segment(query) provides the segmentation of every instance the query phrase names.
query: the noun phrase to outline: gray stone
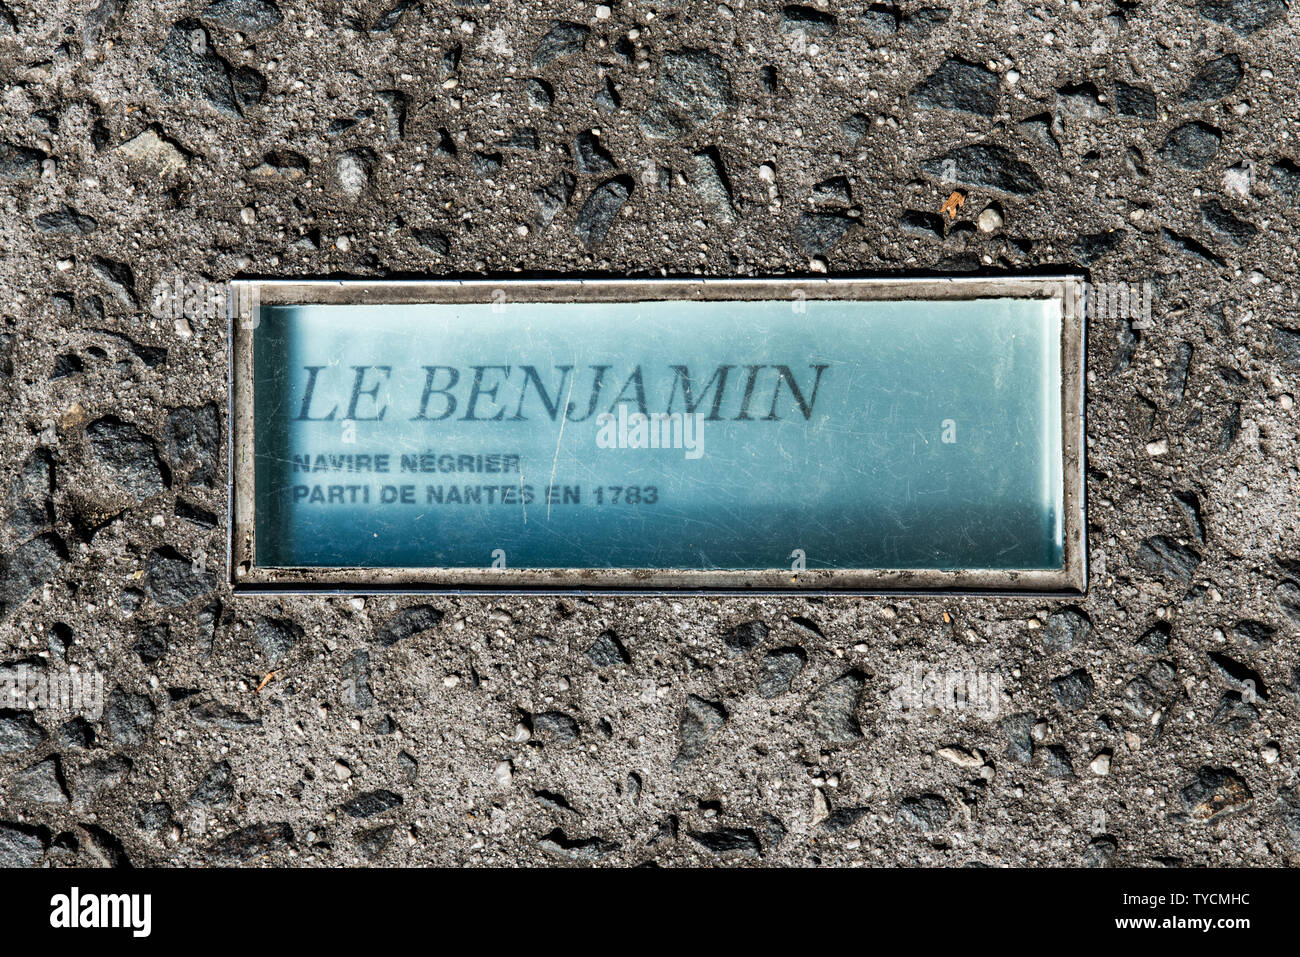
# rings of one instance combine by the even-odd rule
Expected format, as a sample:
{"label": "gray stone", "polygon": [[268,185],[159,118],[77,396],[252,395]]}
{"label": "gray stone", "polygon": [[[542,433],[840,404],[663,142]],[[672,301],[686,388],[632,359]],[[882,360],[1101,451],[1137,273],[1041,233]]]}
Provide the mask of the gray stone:
{"label": "gray stone", "polygon": [[64,781],[60,758],[55,755],[13,774],[10,779],[10,795],[12,799],[36,803],[61,805],[69,803],[69,796]]}
{"label": "gray stone", "polygon": [[765,849],[769,853],[779,848],[787,834],[788,830],[782,821],[774,815],[765,813],[760,835]]}
{"label": "gray stone", "polygon": [[1086,233],[1079,236],[1074,240],[1072,251],[1082,265],[1091,266],[1096,261],[1116,251],[1124,242],[1128,235],[1128,231],[1124,227],[1096,233]]}
{"label": "gray stone", "polygon": [[832,810],[821,823],[821,827],[826,831],[834,833],[847,830],[871,812],[867,807],[843,807]]}
{"label": "gray stone", "polygon": [[852,201],[852,194],[848,179],[843,176],[836,176],[824,180],[814,185],[812,192],[813,202],[820,205],[827,205],[848,206]]}
{"label": "gray stone", "polygon": [[863,11],[860,18],[862,23],[869,32],[879,34],[887,34],[899,32],[899,10],[891,4],[881,3],[873,3]]}
{"label": "gray stone", "polygon": [[1116,111],[1119,115],[1148,119],[1155,119],[1158,115],[1157,99],[1154,93],[1148,89],[1117,81],[1114,95]]}
{"label": "gray stone", "polygon": [[902,15],[899,19],[898,24],[900,31],[923,35],[948,22],[951,17],[951,11],[945,8],[933,7],[923,7]]}
{"label": "gray stone", "polygon": [[1284,366],[1293,367],[1300,367],[1300,331],[1295,330],[1280,326],[1270,326],[1269,333],[1273,345],[1280,353],[1280,358]]}
{"label": "gray stone", "polygon": [[1198,0],[1197,9],[1203,17],[1230,27],[1240,35],[1248,35],[1285,17],[1287,10],[1286,0]]}
{"label": "gray stone", "polygon": [[552,106],[554,98],[554,91],[550,84],[538,78],[528,80],[527,91],[528,102],[531,108],[544,112]]}
{"label": "gray stone", "polygon": [[630,663],[631,659],[626,648],[613,631],[608,630],[601,633],[592,645],[587,648],[585,652],[588,659],[599,668],[604,668]]}
{"label": "gray stone", "polygon": [[65,556],[62,541],[52,534],[45,534],[20,545],[7,556],[0,554],[0,620],[5,617],[26,600],[27,596],[53,578],[63,563]]}
{"label": "gray stone", "polygon": [[1080,668],[1051,680],[1052,693],[1059,704],[1067,710],[1078,710],[1086,706],[1092,695],[1095,687],[1094,681],[1086,669]]}
{"label": "gray stone", "polygon": [[1268,175],[1268,182],[1271,188],[1289,199],[1295,199],[1300,196],[1300,166],[1290,160],[1283,159],[1271,166]]}
{"label": "gray stone", "polygon": [[105,417],[94,422],[87,428],[86,433],[92,451],[108,478],[135,499],[140,500],[156,495],[167,487],[169,478],[159,457],[152,439],[138,427],[114,417]]}
{"label": "gray stone", "polygon": [[404,639],[408,639],[420,633],[437,627],[443,619],[443,612],[429,605],[418,605],[401,610],[388,619],[375,635],[375,643],[382,647],[389,647]]}
{"label": "gray stone", "polygon": [[784,33],[800,33],[810,36],[825,37],[835,35],[837,28],[837,21],[835,16],[827,12],[812,7],[797,5],[786,5],[782,10],[780,29]]}
{"label": "gray stone", "polygon": [[992,116],[997,112],[1000,78],[984,66],[951,56],[934,72],[912,89],[910,96],[918,106],[964,112],[984,116]]}
{"label": "gray stone", "polygon": [[258,33],[279,25],[285,18],[274,3],[269,0],[217,0],[204,8],[200,14],[200,19],[207,24],[248,33]]}
{"label": "gray stone", "polygon": [[[1018,124],[1018,129],[1026,138],[1039,144],[1059,156],[1061,152],[1060,146],[1053,132],[1055,124],[1053,117],[1049,114],[1041,114],[1031,117]],[[946,171],[939,175],[946,176]]]}
{"label": "gray stone", "polygon": [[358,794],[342,806],[343,812],[352,817],[362,819],[371,817],[399,807],[404,803],[401,795],[387,789],[379,789]]}
{"label": "gray stone", "polygon": [[1224,681],[1235,688],[1248,688],[1252,695],[1264,700],[1268,699],[1268,690],[1258,671],[1222,652],[1209,652],[1208,656],[1214,669]]}
{"label": "gray stone", "polygon": [[213,854],[219,857],[245,861],[275,853],[292,845],[294,838],[293,830],[288,823],[281,823],[254,824],[238,830],[213,844],[210,849]]}
{"label": "gray stone", "polygon": [[41,745],[49,735],[29,711],[0,710],[0,754],[13,754],[33,750]]}
{"label": "gray stone", "polygon": [[490,178],[499,173],[503,165],[503,159],[502,154],[475,151],[470,157],[470,165],[476,175],[483,178]]}
{"label": "gray stone", "polygon": [[870,132],[871,124],[870,118],[862,113],[854,113],[844,119],[841,124],[843,135],[849,146],[857,146],[864,137]]}
{"label": "gray stone", "polygon": [[583,49],[590,31],[588,27],[576,23],[563,21],[552,21],[549,30],[541,39],[535,50],[532,60],[533,68],[538,69],[545,68],[556,61],[580,53]]}
{"label": "gray stone", "polygon": [[358,649],[345,661],[341,673],[346,702],[352,707],[362,709],[374,706],[375,700],[370,688],[370,655],[365,649]]}
{"label": "gray stone", "polygon": [[1143,540],[1139,546],[1136,558],[1136,565],[1143,571],[1150,575],[1168,580],[1186,583],[1191,581],[1201,560],[1200,554],[1167,535],[1156,535]]}
{"label": "gray stone", "polygon": [[1101,101],[1100,91],[1091,82],[1062,87],[1057,90],[1057,109],[1062,115],[1079,120],[1097,120],[1105,118],[1109,112]]}
{"label": "gray stone", "polygon": [[611,154],[601,143],[598,136],[589,130],[575,136],[573,147],[573,154],[578,171],[585,174],[599,174],[614,170],[616,165]]}
{"label": "gray stone", "polygon": [[575,176],[567,171],[561,171],[551,183],[533,190],[533,196],[538,208],[539,222],[544,226],[549,224],[555,216],[564,210],[571,200],[576,184]]}
{"label": "gray stone", "polygon": [[[1178,343],[1175,354],[1169,365],[1166,381],[1167,385],[1167,390],[1174,405],[1181,403],[1185,395],[1188,375],[1192,358],[1195,353],[1192,343]],[[1203,532],[1199,537],[1203,542],[1204,538]]]}
{"label": "gray stone", "polygon": [[37,228],[43,232],[57,235],[88,236],[96,230],[98,225],[94,218],[80,213],[72,207],[65,204],[61,210],[38,215],[34,221]]}
{"label": "gray stone", "polygon": [[146,694],[133,694],[116,687],[109,695],[105,715],[105,723],[110,740],[119,747],[137,747],[143,743],[152,730],[156,720],[156,707]]}
{"label": "gray stone", "polygon": [[1216,266],[1220,266],[1224,263],[1217,255],[1193,237],[1182,234],[1167,228],[1162,228],[1161,233],[1163,240],[1178,252],[1194,259]]}
{"label": "gray stone", "polygon": [[53,518],[52,499],[55,487],[55,469],[52,457],[45,449],[37,449],[25,460],[10,490],[11,509],[8,518],[9,528],[21,539],[28,539],[49,527]]}
{"label": "gray stone", "polygon": [[575,235],[587,246],[600,245],[613,224],[618,213],[631,194],[633,181],[627,177],[616,177],[601,184],[591,192],[578,215],[574,230]]}
{"label": "gray stone", "polygon": [[1037,751],[1041,756],[1043,770],[1048,776],[1058,778],[1074,778],[1074,769],[1067,750],[1062,745],[1050,745]]}
{"label": "gray stone", "polygon": [[621,98],[612,78],[606,77],[603,85],[593,100],[597,107],[602,113],[609,114],[619,109],[621,105]]}
{"label": "gray stone", "polygon": [[1248,245],[1258,233],[1258,228],[1252,224],[1238,218],[1217,200],[1211,200],[1201,205],[1202,220],[1211,230],[1239,246]]}
{"label": "gray stone", "polygon": [[232,731],[240,731],[261,726],[261,720],[220,702],[209,700],[195,701],[189,710],[189,715],[194,722],[202,727]]}
{"label": "gray stone", "polygon": [[259,648],[269,664],[273,665],[280,661],[303,637],[303,628],[296,623],[288,619],[266,616],[259,616],[254,623],[253,634]]}
{"label": "gray stone", "polygon": [[553,810],[577,813],[567,799],[562,795],[555,792],[540,790],[534,790],[533,795],[535,800],[540,804]]}
{"label": "gray stone", "polygon": [[900,218],[899,225],[904,231],[914,235],[942,239],[945,234],[945,222],[942,215],[926,211],[906,210]]}
{"label": "gray stone", "polygon": [[808,705],[808,711],[817,734],[832,744],[849,744],[863,736],[856,714],[860,699],[865,687],[865,677],[861,671],[852,670],[823,685],[813,696]]}
{"label": "gray stone", "polygon": [[845,214],[837,212],[805,212],[800,216],[797,236],[800,247],[810,256],[823,256],[829,253],[847,233],[851,229],[858,224],[858,220]]}
{"label": "gray stone", "polygon": [[347,151],[339,156],[336,162],[336,173],[338,185],[344,194],[355,200],[369,187],[376,159],[372,151],[366,148],[359,148]]}
{"label": "gray stone", "polygon": [[105,868],[130,868],[132,865],[123,845],[115,835],[101,827],[87,822],[80,822],[76,827],[81,836],[83,853],[95,866]]}
{"label": "gray stone", "polygon": [[693,154],[692,158],[694,167],[690,182],[704,204],[714,211],[719,222],[733,222],[736,218],[731,189],[720,153],[713,147]]}
{"label": "gray stone", "polygon": [[703,754],[712,738],[725,725],[728,715],[721,703],[706,700],[695,695],[689,695],[679,717],[679,733],[680,745],[677,757],[678,763],[691,761]]}
{"label": "gray stone", "polygon": [[926,172],[934,176],[973,186],[984,187],[1010,194],[1030,195],[1043,189],[1043,182],[1033,168],[1002,146],[989,143],[976,143],[954,149],[940,156],[925,160],[921,165]]}
{"label": "gray stone", "polygon": [[1240,59],[1236,54],[1229,54],[1206,63],[1195,75],[1188,85],[1183,95],[1185,101],[1193,102],[1217,100],[1229,95],[1239,86],[1244,74]]}
{"label": "gray stone", "polygon": [[1193,490],[1180,490],[1174,492],[1174,498],[1183,514],[1184,519],[1192,535],[1201,543],[1206,542],[1206,534],[1203,515],[1201,509],[1199,497]]}
{"label": "gray stone", "polygon": [[1199,121],[1182,124],[1170,132],[1159,150],[1160,157],[1167,162],[1188,170],[1199,170],[1208,165],[1218,151],[1222,138],[1220,131],[1215,127]]}
{"label": "gray stone", "polygon": [[730,655],[738,655],[747,653],[761,646],[768,636],[768,628],[762,621],[749,621],[737,625],[724,631],[722,638],[723,643]]}
{"label": "gray stone", "polygon": [[175,23],[149,74],[163,98],[180,100],[204,100],[222,112],[238,116],[239,107],[228,64],[216,52],[206,31],[196,20],[188,19]]}
{"label": "gray stone", "polygon": [[794,678],[802,671],[807,659],[806,653],[796,648],[777,649],[765,655],[761,664],[757,688],[759,695],[764,698],[774,698],[789,692]]}
{"label": "gray stone", "polygon": [[1226,692],[1221,696],[1220,701],[1211,718],[1214,724],[1225,726],[1231,734],[1246,734],[1260,718],[1260,712],[1257,707],[1245,701],[1239,692]]}
{"label": "gray stone", "polygon": [[172,807],[167,802],[148,802],[137,805],[134,820],[137,828],[156,837],[175,825]]}
{"label": "gray stone", "polygon": [[154,625],[145,629],[132,648],[145,664],[152,664],[158,661],[166,652],[168,646],[169,628],[165,625]]}
{"label": "gray stone", "polygon": [[690,832],[690,838],[711,853],[717,855],[733,855],[741,857],[758,857],[761,852],[761,846],[757,835],[751,828],[722,828],[708,832]]}
{"label": "gray stone", "polygon": [[40,176],[45,154],[35,149],[6,142],[0,144],[0,179],[12,181],[33,180]]}
{"label": "gray stone", "polygon": [[618,843],[596,836],[577,839],[569,838],[562,829],[557,828],[538,839],[538,846],[546,853],[573,861],[588,862],[601,859],[617,851],[621,847]]}
{"label": "gray stone", "polygon": [[1125,684],[1123,691],[1123,707],[1139,719],[1144,721],[1150,719],[1163,705],[1163,699],[1152,685],[1146,678],[1138,677]]}
{"label": "gray stone", "polygon": [[176,408],[167,414],[165,454],[174,475],[185,476],[190,486],[212,486],[216,479],[221,447],[221,435],[218,410],[215,404],[210,403],[202,406]]}
{"label": "gray stone", "polygon": [[[140,306],[135,290],[135,278],[133,270],[127,263],[101,256],[96,256],[91,261],[91,268],[118,300],[125,306],[133,310]],[[97,320],[104,317],[96,316]]]}
{"label": "gray stone", "polygon": [[399,751],[397,759],[398,768],[399,766],[407,783],[414,783],[418,775],[418,763],[407,751]]}
{"label": "gray stone", "polygon": [[405,136],[408,111],[410,104],[410,97],[398,90],[384,90],[376,93],[376,98],[380,102],[383,117],[386,121],[386,141],[391,144],[399,143]]}
{"label": "gray stone", "polygon": [[165,136],[159,127],[149,127],[133,138],[113,148],[113,153],[127,161],[128,167],[134,167],[151,175],[162,179],[175,177],[188,169],[190,156],[176,143]]}
{"label": "gray stone", "polygon": [[413,8],[418,8],[417,0],[400,0],[396,4],[380,13],[370,28],[370,33],[385,33],[390,31],[398,25],[406,13]]}
{"label": "gray stone", "polygon": [[1029,764],[1033,759],[1035,748],[1032,732],[1037,718],[1032,712],[1022,712],[1005,717],[999,724],[1007,743],[1006,754],[1008,758],[1022,764]]}
{"label": "gray stone", "polygon": [[206,658],[211,652],[218,628],[222,621],[223,611],[222,603],[218,600],[214,600],[203,607],[198,613],[195,620],[196,628],[196,637],[199,647],[200,656]]}
{"label": "gray stone", "polygon": [[663,56],[654,95],[641,120],[641,128],[646,135],[655,138],[672,139],[694,130],[734,105],[730,74],[716,54],[696,49],[685,49],[667,53]]}
{"label": "gray stone", "polygon": [[36,866],[42,858],[49,843],[48,837],[43,836],[42,829],[24,824],[8,822],[0,822],[0,866],[7,868],[26,868]]}
{"label": "gray stone", "polygon": [[220,761],[211,766],[190,796],[190,805],[212,809],[226,806],[234,800],[235,794],[232,782],[232,771],[228,761]]}
{"label": "gray stone", "polygon": [[509,136],[497,143],[502,149],[513,150],[535,151],[539,149],[541,144],[535,128],[529,127],[521,127],[513,130]]}
{"label": "gray stone", "polygon": [[1170,639],[1171,627],[1166,622],[1158,622],[1145,631],[1134,645],[1145,654],[1156,655],[1164,654],[1168,648]]}
{"label": "gray stone", "polygon": [[133,768],[133,761],[121,755],[111,755],[90,762],[83,767],[77,776],[76,799],[78,804],[85,804],[92,800],[99,792],[117,787],[127,780]]}
{"label": "gray stone", "polygon": [[200,571],[195,560],[186,558],[174,549],[165,546],[152,550],[145,564],[146,586],[149,596],[160,605],[169,608],[186,604],[211,592],[216,585],[215,572],[208,570]]}
{"label": "gray stone", "polygon": [[85,718],[77,717],[69,720],[60,726],[55,736],[56,745],[63,750],[91,748],[95,742],[95,733],[93,727]]}
{"label": "gray stone", "polygon": [[579,726],[572,716],[562,712],[542,712],[532,716],[533,733],[540,740],[550,743],[567,743],[575,741],[579,736]]}
{"label": "gray stone", "polygon": [[412,236],[419,244],[440,256],[447,256],[450,252],[450,242],[446,233],[436,228],[421,227],[412,229]]}
{"label": "gray stone", "polygon": [[1197,772],[1194,780],[1181,790],[1182,801],[1192,818],[1197,821],[1209,821],[1243,807],[1253,799],[1252,791],[1243,778],[1232,769],[1202,766]]}
{"label": "gray stone", "polygon": [[389,845],[397,831],[397,825],[388,825],[362,832],[358,837],[357,842],[358,852],[364,860],[371,861],[379,859]]}
{"label": "gray stone", "polygon": [[1236,637],[1252,645],[1265,645],[1272,642],[1277,632],[1276,628],[1264,622],[1247,619],[1236,622],[1231,628]]}
{"label": "gray stone", "polygon": [[1091,840],[1084,853],[1084,866],[1091,868],[1106,868],[1114,866],[1114,862],[1118,849],[1118,843],[1114,838],[1108,835],[1103,835]]}
{"label": "gray stone", "polygon": [[899,823],[913,829],[930,832],[938,830],[951,819],[951,811],[946,800],[937,794],[930,793],[906,798],[899,805],[897,815]]}

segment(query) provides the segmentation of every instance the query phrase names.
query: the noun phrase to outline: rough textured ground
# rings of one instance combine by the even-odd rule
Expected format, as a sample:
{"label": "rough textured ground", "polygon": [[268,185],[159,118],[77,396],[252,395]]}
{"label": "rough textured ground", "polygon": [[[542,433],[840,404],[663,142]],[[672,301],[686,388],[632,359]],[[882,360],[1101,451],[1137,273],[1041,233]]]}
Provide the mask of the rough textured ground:
{"label": "rough textured ground", "polygon": [[[53,674],[102,672],[110,696],[104,718],[80,723],[49,711],[0,711],[0,863],[543,864],[1283,864],[1300,860],[1297,736],[1300,571],[1294,398],[1300,358],[1295,249],[1300,233],[1300,83],[1295,16],[1278,0],[1119,0],[782,4],[485,2],[6,0],[0,6],[0,344],[2,351],[0,662]],[[156,319],[148,310],[154,284],[252,275],[783,274],[1087,270],[1095,282],[1152,283],[1151,318],[1095,318],[1088,335],[1088,478],[1091,590],[1081,600],[933,597],[859,599],[234,597],[225,584],[227,338],[224,318]],[[1001,712],[891,708],[891,690],[916,670],[998,676]],[[939,211],[954,189],[965,199],[952,217]]]}

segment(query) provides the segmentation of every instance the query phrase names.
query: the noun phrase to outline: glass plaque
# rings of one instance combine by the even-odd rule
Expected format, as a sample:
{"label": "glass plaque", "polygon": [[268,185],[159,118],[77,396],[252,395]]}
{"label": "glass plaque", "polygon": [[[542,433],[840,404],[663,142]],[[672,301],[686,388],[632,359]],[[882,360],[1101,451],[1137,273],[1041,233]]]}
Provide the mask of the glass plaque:
{"label": "glass plaque", "polygon": [[237,587],[691,590],[1083,589],[1085,582],[1082,510],[1082,282],[1068,278],[994,280],[297,282],[234,284],[232,574]]}

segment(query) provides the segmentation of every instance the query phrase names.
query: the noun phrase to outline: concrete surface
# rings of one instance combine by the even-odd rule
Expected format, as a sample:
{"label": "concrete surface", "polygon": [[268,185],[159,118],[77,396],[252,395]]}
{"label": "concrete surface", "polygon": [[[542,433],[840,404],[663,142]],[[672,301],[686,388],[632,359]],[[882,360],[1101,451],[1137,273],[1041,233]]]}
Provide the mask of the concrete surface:
{"label": "concrete surface", "polygon": [[[7,0],[0,7],[0,335],[4,517],[0,579],[0,663],[39,678],[102,675],[105,714],[79,720],[50,708],[0,710],[0,864],[369,864],[1280,865],[1300,861],[1297,716],[1300,573],[1294,396],[1300,364],[1295,249],[1300,232],[1296,17],[1278,0],[831,3],[789,10],[774,2],[473,3],[313,0],[190,2]],[[1150,314],[1095,318],[1089,334],[1088,471],[1091,588],[1084,598],[235,598],[225,584],[227,342],[224,318],[153,316],[154,285],[257,275],[758,275],[1086,269],[1095,283],[1151,283]],[[908,681],[956,680],[1001,691],[996,711],[948,706],[895,707]]]}

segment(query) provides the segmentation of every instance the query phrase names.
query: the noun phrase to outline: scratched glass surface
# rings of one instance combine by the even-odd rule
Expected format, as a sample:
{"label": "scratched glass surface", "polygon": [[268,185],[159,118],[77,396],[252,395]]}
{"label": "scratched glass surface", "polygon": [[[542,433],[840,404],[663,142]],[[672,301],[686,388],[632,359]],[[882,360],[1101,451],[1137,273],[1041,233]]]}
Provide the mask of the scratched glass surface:
{"label": "scratched glass surface", "polygon": [[256,561],[266,567],[781,569],[1060,569],[1064,560],[1059,301],[998,298],[968,301],[810,301],[267,306],[255,332]]}

